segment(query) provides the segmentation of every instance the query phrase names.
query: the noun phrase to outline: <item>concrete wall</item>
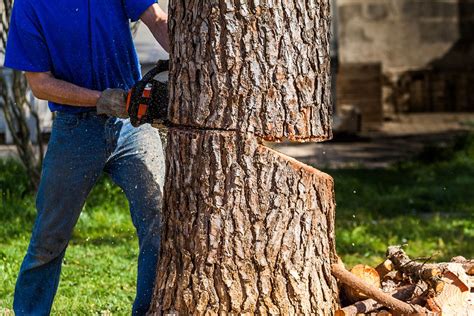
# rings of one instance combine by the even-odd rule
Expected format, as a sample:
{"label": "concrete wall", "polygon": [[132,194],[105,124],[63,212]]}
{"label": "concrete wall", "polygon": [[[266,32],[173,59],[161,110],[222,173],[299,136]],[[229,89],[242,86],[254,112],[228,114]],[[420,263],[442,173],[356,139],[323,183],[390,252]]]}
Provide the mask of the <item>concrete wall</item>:
{"label": "concrete wall", "polygon": [[339,38],[339,51],[341,63],[352,63],[381,62],[383,67],[384,71],[401,71],[422,68],[446,54],[450,49],[460,38],[460,25],[459,2],[474,6],[474,0],[338,0]]}
{"label": "concrete wall", "polygon": [[[436,111],[474,111],[474,97],[471,92],[474,87],[472,80],[474,71],[474,0],[338,0],[337,6],[339,45],[339,58],[341,65],[352,63],[366,64],[381,62],[384,76],[382,99],[385,115],[393,112]],[[337,81],[345,81],[341,78]]]}

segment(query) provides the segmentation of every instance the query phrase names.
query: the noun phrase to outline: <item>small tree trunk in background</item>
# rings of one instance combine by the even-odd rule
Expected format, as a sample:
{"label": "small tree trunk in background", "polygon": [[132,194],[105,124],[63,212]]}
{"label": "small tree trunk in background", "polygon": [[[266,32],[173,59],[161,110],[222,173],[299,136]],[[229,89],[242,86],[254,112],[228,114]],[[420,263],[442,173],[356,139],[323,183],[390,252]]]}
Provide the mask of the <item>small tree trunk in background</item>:
{"label": "small tree trunk in background", "polygon": [[153,305],[150,314],[157,315],[174,310],[180,315],[252,314],[309,315],[331,315],[338,305],[338,288],[330,269],[336,258],[334,229],[335,211],[333,181],[330,176],[264,146],[262,140],[270,141],[288,139],[296,141],[324,140],[331,137],[329,42],[329,0],[249,1],[237,2],[226,0],[172,0],[170,4],[171,63],[170,82],[170,120],[176,125],[168,131],[167,174],[164,196],[162,245]]}
{"label": "small tree trunk in background", "polygon": [[[26,98],[28,87],[26,79],[23,72],[14,70],[10,79],[6,72],[0,72],[0,102],[6,123],[7,127],[11,134],[20,159],[24,166],[30,180],[30,187],[35,190],[39,183],[42,162],[44,151],[42,138],[42,134],[38,112]],[[0,3],[0,53],[5,54],[6,43],[13,3],[13,0],[2,0]],[[26,110],[27,108],[31,115],[35,120],[35,128],[36,130],[38,151],[36,154],[30,138],[30,131],[27,124],[28,118]]]}
{"label": "small tree trunk in background", "polygon": [[[7,78],[4,73],[0,74],[0,86],[1,90],[0,97],[2,101],[2,109],[7,127],[11,134],[20,159],[26,170],[30,182],[30,186],[33,190],[37,189],[39,182],[44,151],[43,146],[42,133],[38,114],[26,98],[28,88],[24,72],[13,70],[11,80],[11,89],[7,83]],[[38,152],[36,152],[30,137],[31,136],[27,121],[28,119],[26,109],[30,111],[30,115],[34,117],[37,139]]]}

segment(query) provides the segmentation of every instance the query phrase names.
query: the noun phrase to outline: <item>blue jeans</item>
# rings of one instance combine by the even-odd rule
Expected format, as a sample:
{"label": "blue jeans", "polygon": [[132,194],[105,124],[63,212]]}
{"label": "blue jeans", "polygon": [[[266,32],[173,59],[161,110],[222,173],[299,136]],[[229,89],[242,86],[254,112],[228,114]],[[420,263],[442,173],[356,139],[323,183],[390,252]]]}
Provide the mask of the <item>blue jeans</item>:
{"label": "blue jeans", "polygon": [[59,281],[62,261],[74,227],[89,193],[103,171],[109,174],[115,183],[123,189],[129,202],[132,220],[137,232],[139,243],[137,290],[132,315],[145,315],[151,302],[156,272],[160,240],[160,216],[165,164],[159,132],[148,124],[137,128],[132,127],[129,120],[103,117],[93,113],[71,114],[59,112],[53,124],[52,133],[43,165],[41,180],[37,196],[37,215],[27,253],[21,266],[15,289],[14,308],[16,315],[49,315]]}

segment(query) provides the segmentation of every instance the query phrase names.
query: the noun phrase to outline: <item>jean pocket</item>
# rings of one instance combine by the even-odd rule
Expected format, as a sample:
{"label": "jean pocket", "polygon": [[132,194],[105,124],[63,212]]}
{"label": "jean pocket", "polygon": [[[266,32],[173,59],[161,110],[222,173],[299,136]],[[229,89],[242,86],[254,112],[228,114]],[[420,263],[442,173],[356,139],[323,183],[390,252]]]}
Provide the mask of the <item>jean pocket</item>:
{"label": "jean pocket", "polygon": [[79,119],[77,116],[73,115],[58,114],[54,120],[53,124],[53,128],[58,129],[66,130],[70,130],[77,127],[79,124]]}

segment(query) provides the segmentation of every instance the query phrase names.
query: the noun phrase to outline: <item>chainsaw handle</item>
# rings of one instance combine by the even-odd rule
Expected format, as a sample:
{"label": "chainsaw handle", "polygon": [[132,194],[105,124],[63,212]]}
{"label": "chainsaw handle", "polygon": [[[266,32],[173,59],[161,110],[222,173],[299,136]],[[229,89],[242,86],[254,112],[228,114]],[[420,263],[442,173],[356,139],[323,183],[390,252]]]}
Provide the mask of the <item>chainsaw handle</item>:
{"label": "chainsaw handle", "polygon": [[137,82],[130,91],[127,102],[127,110],[129,114],[131,123],[135,128],[141,124],[140,110],[141,104],[147,104],[147,100],[143,98],[144,92],[148,84],[152,83],[155,85],[154,81],[154,77],[160,73],[169,70],[169,60],[159,60],[155,66],[148,72],[144,75],[142,79]]}
{"label": "chainsaw handle", "polygon": [[162,72],[170,70],[169,69],[169,60],[159,60],[154,68],[153,68],[143,76],[143,77],[140,81],[135,84],[134,88],[136,92],[136,96],[141,96],[148,83],[149,83],[153,80],[155,76]]}
{"label": "chainsaw handle", "polygon": [[158,74],[162,72],[170,70],[169,69],[169,60],[159,60],[156,64],[154,68],[153,68],[146,74],[143,77],[140,81],[142,81],[148,83]]}

